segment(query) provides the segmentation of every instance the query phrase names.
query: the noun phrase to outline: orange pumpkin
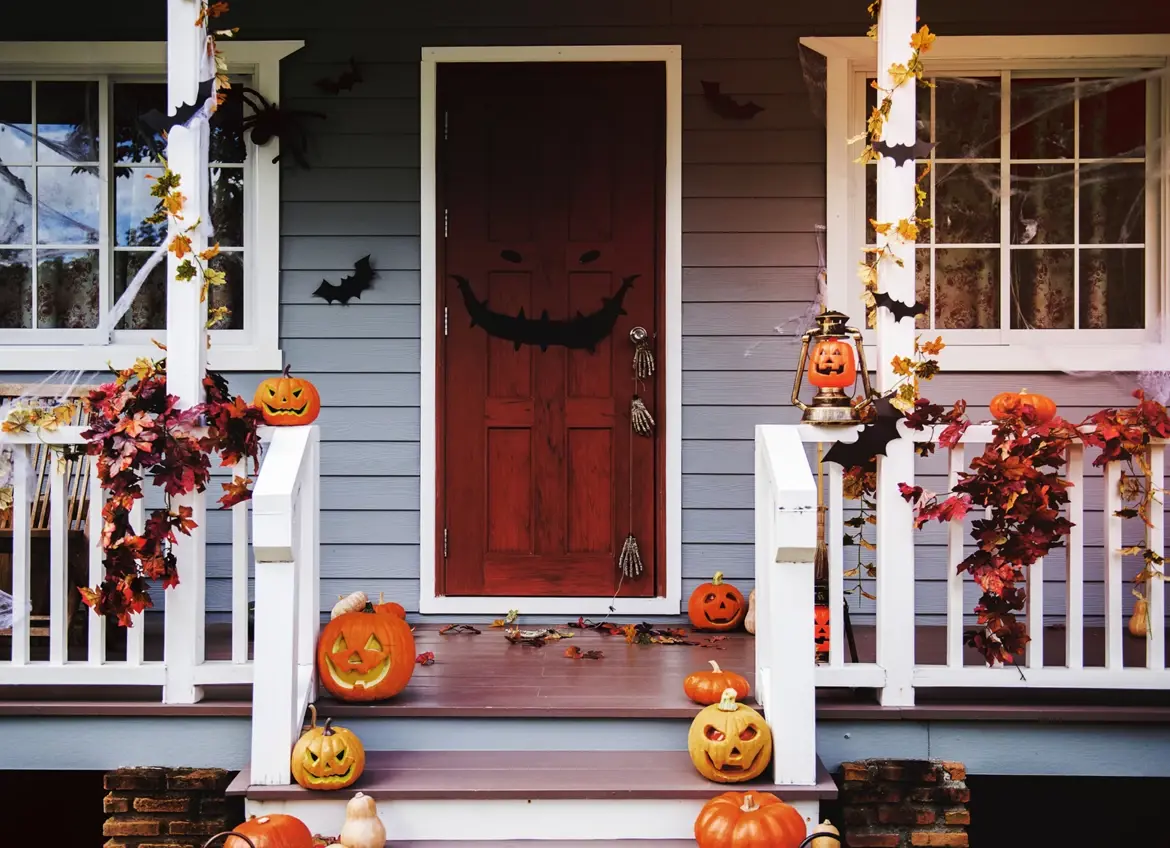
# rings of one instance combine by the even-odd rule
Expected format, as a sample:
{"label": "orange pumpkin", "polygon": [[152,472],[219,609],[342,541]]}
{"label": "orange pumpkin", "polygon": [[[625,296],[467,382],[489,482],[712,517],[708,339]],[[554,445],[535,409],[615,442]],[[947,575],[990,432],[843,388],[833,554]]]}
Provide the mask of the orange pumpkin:
{"label": "orange pumpkin", "polygon": [[253,405],[260,409],[267,425],[288,426],[309,424],[317,418],[321,407],[320,396],[315,386],[306,379],[290,376],[290,366],[286,365],[281,375],[267,379],[261,382],[254,397]]}
{"label": "orange pumpkin", "polygon": [[696,819],[694,833],[699,848],[799,848],[806,836],[806,825],[800,813],[771,793],[761,792],[749,793],[727,792],[707,802]]}
{"label": "orange pumpkin", "polygon": [[1049,422],[1055,417],[1057,410],[1056,403],[1046,396],[1034,393],[1029,393],[1025,388],[1018,393],[1005,392],[995,396],[989,406],[992,416],[997,420],[1020,415],[1023,405],[1030,405],[1034,410],[1034,415],[1036,422],[1041,424]]}
{"label": "orange pumpkin", "polygon": [[375,612],[387,613],[405,619],[406,613],[405,608],[401,605],[395,602],[385,602],[374,605]]}
{"label": "orange pumpkin", "polygon": [[306,825],[296,817],[284,814],[270,814],[259,818],[253,817],[234,828],[232,832],[246,838],[228,837],[224,843],[224,848],[247,848],[252,845],[256,848],[313,848],[314,842],[312,834]]}
{"label": "orange pumpkin", "polygon": [[741,623],[746,613],[746,603],[742,594],[735,586],[723,583],[723,572],[716,572],[711,582],[699,585],[691,595],[688,604],[688,615],[693,626],[699,630],[725,631],[734,629]]}
{"label": "orange pumpkin", "polygon": [[684,691],[689,698],[697,703],[704,705],[717,704],[721,699],[722,693],[729,688],[734,690],[738,701],[744,700],[750,692],[750,685],[744,677],[733,672],[722,670],[716,661],[710,660],[711,670],[697,671],[684,679]]}
{"label": "orange pumpkin", "polygon": [[857,378],[855,354],[852,345],[843,339],[830,338],[819,342],[813,347],[810,358],[809,379],[811,384],[820,388],[848,388],[853,386]]}
{"label": "orange pumpkin", "polygon": [[372,613],[351,612],[340,615],[323,626],[319,640],[317,654],[318,675],[325,689],[339,699],[347,701],[373,701],[391,698],[403,690],[413,674],[416,656],[414,639],[409,625],[396,611],[383,608],[393,605],[383,604]]}
{"label": "orange pumpkin", "polygon": [[814,641],[816,648],[817,656],[827,656],[830,651],[830,612],[828,606],[817,605],[814,609]]}

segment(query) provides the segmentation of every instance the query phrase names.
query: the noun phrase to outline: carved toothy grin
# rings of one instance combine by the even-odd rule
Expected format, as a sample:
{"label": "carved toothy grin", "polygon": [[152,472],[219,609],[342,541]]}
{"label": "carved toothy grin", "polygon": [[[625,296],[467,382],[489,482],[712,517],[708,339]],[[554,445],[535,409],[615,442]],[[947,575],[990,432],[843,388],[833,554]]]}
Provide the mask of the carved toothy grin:
{"label": "carved toothy grin", "polygon": [[745,772],[751,770],[758,756],[758,751],[745,766],[742,762],[738,763],[728,762],[721,766],[716,765],[709,752],[705,754],[708,762],[715,771],[726,773]]}
{"label": "carved toothy grin", "polygon": [[299,408],[294,409],[282,408],[275,408],[265,401],[264,405],[266,413],[277,416],[300,416],[305,414],[308,404],[303,405]]}
{"label": "carved toothy grin", "polygon": [[389,657],[369,672],[364,673],[353,671],[345,671],[337,668],[331,657],[326,657],[326,662],[331,678],[340,686],[346,689],[370,689],[375,687],[385,679],[390,669],[390,662]]}
{"label": "carved toothy grin", "polygon": [[353,771],[353,765],[351,764],[344,773],[340,774],[321,777],[316,776],[309,772],[308,773],[310,779],[308,782],[314,786],[341,784],[339,785],[344,785],[348,782]]}
{"label": "carved toothy grin", "polygon": [[844,365],[831,366],[817,365],[814,370],[819,374],[828,376],[835,375],[840,375],[844,374],[845,369]]}

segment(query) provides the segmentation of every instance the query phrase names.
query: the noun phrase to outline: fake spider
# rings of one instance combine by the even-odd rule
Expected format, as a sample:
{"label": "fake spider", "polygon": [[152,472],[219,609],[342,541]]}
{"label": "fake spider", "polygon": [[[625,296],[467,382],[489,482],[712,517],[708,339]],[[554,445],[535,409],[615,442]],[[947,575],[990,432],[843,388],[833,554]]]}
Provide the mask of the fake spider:
{"label": "fake spider", "polygon": [[[312,117],[324,119],[326,115],[315,112],[296,110],[281,110],[276,103],[270,103],[255,90],[245,87],[239,87],[240,97],[252,109],[252,114],[243,117],[243,132],[250,132],[253,143],[258,146],[264,146],[274,138],[279,138],[286,151],[291,155],[298,165],[306,169],[310,167],[305,159],[305,149],[307,145],[307,134],[300,122],[301,118]],[[279,162],[282,153],[273,158],[273,163]],[[257,102],[250,100],[249,95],[253,96]]]}

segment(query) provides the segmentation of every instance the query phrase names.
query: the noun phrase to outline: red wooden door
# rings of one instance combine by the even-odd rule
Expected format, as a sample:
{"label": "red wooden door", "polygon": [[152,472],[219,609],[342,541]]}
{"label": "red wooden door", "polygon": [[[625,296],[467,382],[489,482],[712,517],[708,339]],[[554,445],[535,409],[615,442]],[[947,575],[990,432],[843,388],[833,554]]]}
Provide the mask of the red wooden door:
{"label": "red wooden door", "polygon": [[[439,66],[439,155],[441,266],[441,395],[439,577],[440,594],[471,596],[610,596],[619,588],[618,556],[628,532],[636,535],[644,565],[643,574],[620,583],[621,596],[654,596],[658,587],[662,485],[662,345],[655,342],[656,375],[635,386],[630,330],[639,325],[653,335],[659,330],[665,74],[660,64],[517,63]],[[564,321],[598,311],[634,275],[613,329],[593,350],[512,343],[493,327],[472,324],[468,292],[495,314]],[[632,434],[629,403],[637,391],[658,425],[650,438]]]}

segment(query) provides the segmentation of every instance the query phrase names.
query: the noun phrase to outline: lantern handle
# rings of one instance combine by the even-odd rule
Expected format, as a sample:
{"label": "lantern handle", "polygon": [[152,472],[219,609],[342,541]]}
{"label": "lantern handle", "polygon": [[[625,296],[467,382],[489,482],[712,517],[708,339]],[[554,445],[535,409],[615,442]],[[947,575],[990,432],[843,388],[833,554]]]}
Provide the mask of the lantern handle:
{"label": "lantern handle", "polygon": [[799,399],[799,394],[804,373],[807,356],[811,339],[818,331],[815,329],[809,329],[803,334],[801,350],[798,356],[798,368],[795,379],[791,400],[792,404],[801,410],[803,413],[808,411],[809,407]]}
{"label": "lantern handle", "polygon": [[854,341],[859,362],[859,369],[864,391],[863,400],[855,404],[855,409],[862,410],[871,405],[875,394],[870,384],[868,369],[865,358],[862,334],[858,329],[850,327],[846,329],[850,338]]}

